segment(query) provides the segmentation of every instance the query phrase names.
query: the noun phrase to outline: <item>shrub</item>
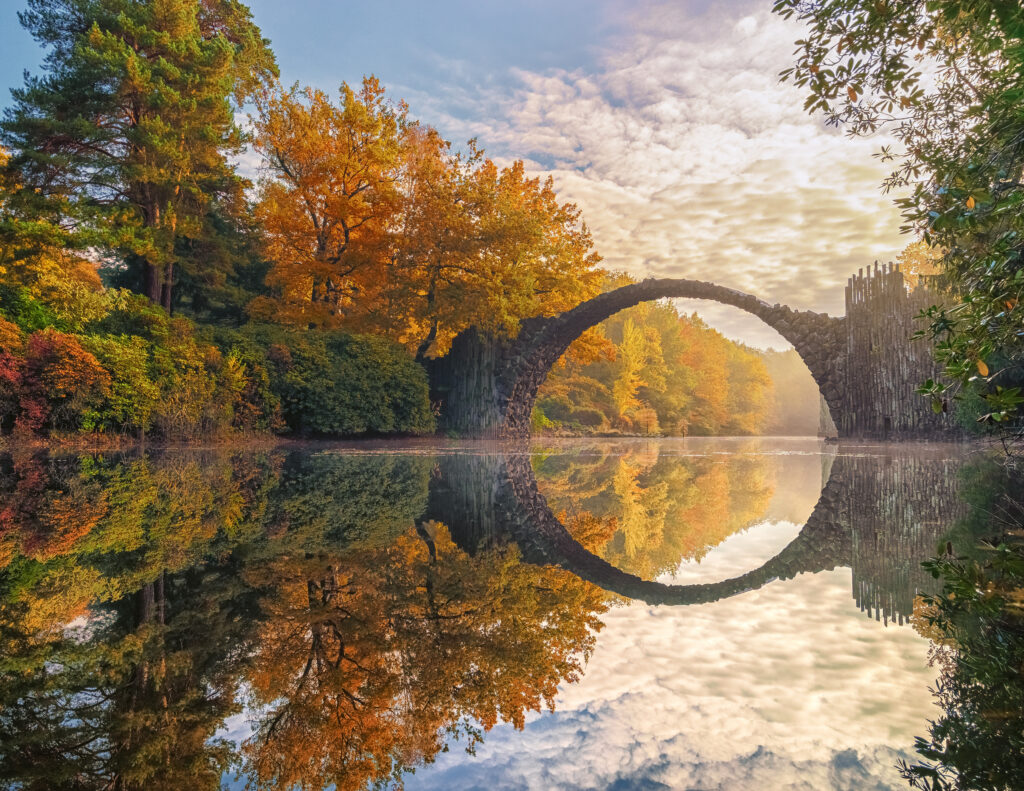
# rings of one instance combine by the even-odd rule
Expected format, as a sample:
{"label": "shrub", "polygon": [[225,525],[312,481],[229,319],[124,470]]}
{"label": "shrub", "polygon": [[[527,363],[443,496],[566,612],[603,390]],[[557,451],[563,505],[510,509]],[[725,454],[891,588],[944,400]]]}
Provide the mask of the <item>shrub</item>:
{"label": "shrub", "polygon": [[[321,331],[291,331],[276,327],[249,326],[240,330],[208,327],[200,330],[188,318],[172,317],[137,294],[115,289],[97,293],[84,314],[73,322],[81,337],[38,324],[54,324],[55,314],[23,291],[0,286],[0,354],[0,430],[20,429],[43,433],[53,430],[151,431],[167,440],[186,440],[225,434],[230,431],[292,431],[307,435],[348,436],[361,434],[422,433],[434,430],[425,371],[400,346],[382,338]],[[22,329],[34,330],[25,343]]]}
{"label": "shrub", "polygon": [[146,341],[136,336],[89,336],[83,339],[83,346],[93,354],[108,373],[111,383],[106,399],[97,411],[97,428],[109,430],[149,430],[153,413],[160,398],[160,389],[149,377],[149,349]]}
{"label": "shrub", "polygon": [[[213,434],[227,427],[220,413],[223,406],[218,407],[214,399],[218,385],[202,360],[194,357],[174,356],[167,349],[158,349],[155,356],[162,359],[159,364],[161,395],[153,414],[153,427],[164,438],[172,440],[187,440]],[[200,350],[196,348],[187,350],[198,354]]]}
{"label": "shrub", "polygon": [[255,331],[271,360],[271,388],[280,397],[284,420],[291,429],[299,434],[342,436],[370,433],[424,433],[434,431],[434,418],[430,408],[426,372],[399,345],[379,337],[350,335],[339,332],[316,332],[302,333],[260,328]]}
{"label": "shrub", "polygon": [[20,328],[0,316],[0,432],[7,432],[12,428],[18,412],[24,363],[21,353],[23,346],[23,339]]}
{"label": "shrub", "polygon": [[544,411],[539,405],[535,404],[531,412],[531,429],[533,433],[542,433],[543,431],[555,428],[555,424],[547,416]]}
{"label": "shrub", "polygon": [[[231,421],[232,426],[243,431],[281,431],[286,427],[281,413],[281,400],[272,387],[271,370],[274,366],[290,362],[287,349],[273,344],[269,347],[262,346],[254,337],[233,329],[215,328],[212,333],[212,341],[225,355],[226,363],[229,369],[226,373],[228,378],[237,377],[239,385],[235,393]],[[283,349],[285,357],[280,356]]]}
{"label": "shrub", "polygon": [[605,423],[605,416],[600,410],[592,408],[581,408],[573,411],[570,416],[570,421],[589,427],[599,427]]}
{"label": "shrub", "polygon": [[573,404],[565,395],[555,395],[542,398],[537,401],[538,405],[544,413],[550,420],[557,421],[568,421],[574,408]]}
{"label": "shrub", "polygon": [[16,354],[20,352],[24,343],[24,338],[21,329],[15,324],[0,316],[0,351],[5,351],[12,354]]}
{"label": "shrub", "polygon": [[54,312],[46,305],[33,298],[26,288],[7,285],[0,285],[0,311],[25,332],[32,332],[50,327],[64,328]]}
{"label": "shrub", "polygon": [[50,329],[31,334],[26,345],[24,371],[21,386],[21,412],[17,419],[17,427],[32,431],[62,429],[91,428],[98,408],[110,392],[110,377],[94,356],[85,349],[75,337]]}

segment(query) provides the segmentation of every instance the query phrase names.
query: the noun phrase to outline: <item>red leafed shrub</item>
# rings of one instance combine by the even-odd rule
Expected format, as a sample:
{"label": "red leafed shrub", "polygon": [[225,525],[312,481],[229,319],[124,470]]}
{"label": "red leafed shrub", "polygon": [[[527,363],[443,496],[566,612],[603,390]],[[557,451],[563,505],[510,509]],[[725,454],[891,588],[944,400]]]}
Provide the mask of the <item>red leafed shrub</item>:
{"label": "red leafed shrub", "polygon": [[21,330],[15,325],[0,316],[0,434],[10,430],[18,413],[22,377],[24,362],[21,353],[24,344]]}
{"label": "red leafed shrub", "polygon": [[109,392],[111,378],[93,355],[83,348],[75,337],[50,329],[46,329],[31,334],[25,347],[23,375],[21,385],[21,412],[16,421],[16,428],[31,431],[88,429],[90,417]]}

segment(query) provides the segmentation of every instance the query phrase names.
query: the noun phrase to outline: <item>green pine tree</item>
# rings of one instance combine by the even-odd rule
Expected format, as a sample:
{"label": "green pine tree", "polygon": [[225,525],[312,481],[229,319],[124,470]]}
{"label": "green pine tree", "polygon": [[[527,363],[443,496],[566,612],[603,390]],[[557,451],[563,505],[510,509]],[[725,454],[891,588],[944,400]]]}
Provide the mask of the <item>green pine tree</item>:
{"label": "green pine tree", "polygon": [[234,120],[234,108],[278,73],[274,57],[245,5],[235,0],[29,0],[29,7],[18,18],[47,51],[43,76],[29,76],[24,87],[13,91],[14,103],[0,125],[0,140],[12,151],[9,166],[19,174],[24,202],[46,201],[67,206],[67,221],[80,247],[98,249],[117,257],[136,288],[170,311],[173,285],[182,273],[175,266],[203,266],[202,262],[182,254],[216,230],[209,218],[218,206],[237,202],[241,182],[227,158],[241,147],[244,138]]}

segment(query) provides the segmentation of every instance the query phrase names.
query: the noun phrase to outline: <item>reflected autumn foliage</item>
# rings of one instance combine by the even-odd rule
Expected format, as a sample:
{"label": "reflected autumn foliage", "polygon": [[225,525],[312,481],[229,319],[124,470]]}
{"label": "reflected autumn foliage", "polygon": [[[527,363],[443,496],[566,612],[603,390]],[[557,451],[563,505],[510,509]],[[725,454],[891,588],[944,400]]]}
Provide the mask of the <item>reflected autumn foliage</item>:
{"label": "reflected autumn foliage", "polygon": [[[0,469],[0,785],[32,789],[138,789],[219,788],[224,773],[235,766],[254,788],[356,789],[400,780],[404,772],[429,761],[458,736],[471,748],[499,721],[521,727],[528,712],[552,707],[557,686],[578,679],[608,603],[603,592],[559,569],[522,564],[516,545],[507,544],[469,553],[454,543],[443,523],[422,520],[434,460],[425,456],[359,456],[270,452],[237,456],[191,452],[150,457],[2,458]],[[245,711],[252,733],[240,743],[223,737],[226,718]]]}
{"label": "reflected autumn foliage", "polygon": [[356,548],[353,552],[298,558],[278,554],[248,571],[274,580],[260,608],[268,616],[261,626],[248,678],[252,709],[261,711],[255,736],[243,750],[258,787],[359,788],[432,758],[452,736],[468,736],[470,746],[499,721],[523,727],[526,712],[552,707],[559,682],[576,680],[591,649],[604,605],[600,591],[562,571],[522,564],[514,545],[470,555],[454,545],[444,525],[428,522],[405,531],[386,547]]}
{"label": "reflected autumn foliage", "polygon": [[727,537],[763,519],[774,493],[777,460],[767,456],[740,452],[727,455],[662,455],[659,443],[629,444],[617,451],[605,444],[595,451],[576,455],[560,454],[543,457],[535,466],[540,489],[561,521],[586,535],[584,545],[618,568],[649,580],[674,569],[684,560],[699,560]]}

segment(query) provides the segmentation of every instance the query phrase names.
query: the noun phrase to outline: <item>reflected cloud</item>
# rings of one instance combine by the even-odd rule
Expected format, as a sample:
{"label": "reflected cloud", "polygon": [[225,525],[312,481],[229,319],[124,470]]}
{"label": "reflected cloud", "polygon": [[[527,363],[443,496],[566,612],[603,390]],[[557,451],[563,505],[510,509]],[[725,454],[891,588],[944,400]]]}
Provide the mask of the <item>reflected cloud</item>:
{"label": "reflected cloud", "polygon": [[883,629],[861,615],[849,600],[849,572],[839,570],[800,577],[786,583],[708,606],[683,610],[635,605],[607,613],[604,633],[580,684],[562,689],[555,713],[533,718],[522,735],[496,729],[472,759],[457,752],[441,756],[429,774],[408,783],[409,789],[462,788],[661,788],[730,789],[769,788],[902,788],[895,765],[902,754],[890,745],[911,745],[923,722],[936,714],[927,690],[935,675],[926,660],[927,644],[907,627]]}

